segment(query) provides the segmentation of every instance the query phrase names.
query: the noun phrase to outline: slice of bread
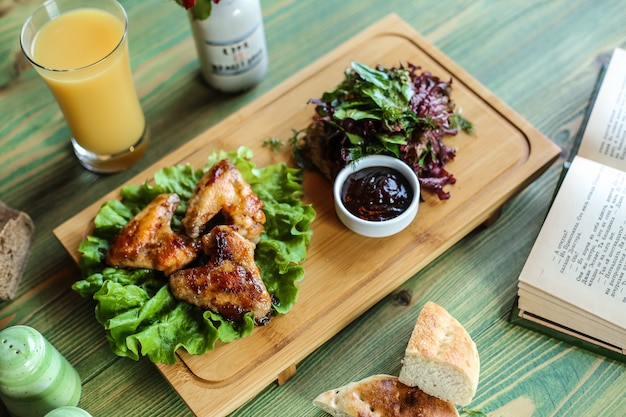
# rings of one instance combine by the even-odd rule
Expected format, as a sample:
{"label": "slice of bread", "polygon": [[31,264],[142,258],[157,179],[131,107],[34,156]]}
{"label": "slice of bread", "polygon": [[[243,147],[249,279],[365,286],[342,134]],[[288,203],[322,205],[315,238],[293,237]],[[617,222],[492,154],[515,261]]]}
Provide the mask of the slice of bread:
{"label": "slice of bread", "polygon": [[420,313],[407,346],[403,360],[403,364],[398,379],[406,385],[418,387],[429,394],[457,405],[468,405],[472,400],[477,388],[480,368],[478,351],[474,342],[463,326],[442,307],[433,302],[427,302]]}
{"label": "slice of bread", "polygon": [[7,300],[11,299],[15,296],[30,254],[32,241],[34,230],[34,225],[30,217],[26,213],[15,210],[0,201],[0,300]]}
{"label": "slice of bread", "polygon": [[314,399],[313,404],[334,417],[413,417],[417,416],[430,417],[459,417],[458,413],[454,405],[427,394],[415,387],[409,387],[401,383],[397,377],[388,375],[374,375],[359,381],[350,383],[339,388],[324,392]]}

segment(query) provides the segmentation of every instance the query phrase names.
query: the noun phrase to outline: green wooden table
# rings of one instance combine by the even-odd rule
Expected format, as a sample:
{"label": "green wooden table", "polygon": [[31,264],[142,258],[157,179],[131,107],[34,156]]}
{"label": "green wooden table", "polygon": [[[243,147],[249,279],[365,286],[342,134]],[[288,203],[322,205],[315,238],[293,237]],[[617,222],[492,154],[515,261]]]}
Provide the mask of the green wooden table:
{"label": "green wooden table", "polygon": [[[121,0],[130,15],[130,47],[135,81],[152,133],[149,152],[136,166],[120,174],[103,176],[84,171],[71,152],[68,129],[50,93],[19,51],[20,27],[40,0],[0,1],[0,200],[31,215],[36,225],[33,250],[16,298],[0,303],[0,328],[19,323],[36,327],[75,365],[83,380],[83,394],[80,405],[96,416],[180,416],[193,415],[153,364],[146,360],[136,362],[113,355],[93,313],[94,304],[69,289],[80,273],[51,230],[136,174],[389,13],[396,13],[563,149],[563,158],[567,157],[592,92],[600,66],[615,47],[626,47],[626,16],[622,0],[552,1],[511,1],[427,0],[349,1],[261,0],[271,65],[266,78],[255,90],[236,96],[219,95],[203,84],[185,12],[169,0]],[[473,232],[299,364],[296,375],[284,385],[271,384],[232,416],[324,416],[310,402],[319,392],[377,373],[398,374],[401,358],[417,315],[427,299],[443,304],[473,335],[481,356],[481,379],[476,397],[470,407],[495,417],[564,416],[624,416],[626,412],[626,366],[507,322],[516,294],[516,281],[545,215],[561,169],[558,163],[504,206],[501,217],[490,227]],[[0,416],[7,412],[0,404]]]}

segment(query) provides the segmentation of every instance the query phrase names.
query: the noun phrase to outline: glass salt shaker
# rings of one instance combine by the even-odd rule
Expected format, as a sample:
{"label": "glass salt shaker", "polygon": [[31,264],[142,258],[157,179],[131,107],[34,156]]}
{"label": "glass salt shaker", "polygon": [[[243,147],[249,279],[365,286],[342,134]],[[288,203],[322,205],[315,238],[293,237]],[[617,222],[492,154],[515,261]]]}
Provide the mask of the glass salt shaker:
{"label": "glass salt shaker", "polygon": [[23,417],[42,416],[54,409],[65,406],[77,406],[81,395],[81,380],[75,368],[38,331],[31,327],[22,325],[14,325],[6,328],[0,332],[0,398],[13,417]]}

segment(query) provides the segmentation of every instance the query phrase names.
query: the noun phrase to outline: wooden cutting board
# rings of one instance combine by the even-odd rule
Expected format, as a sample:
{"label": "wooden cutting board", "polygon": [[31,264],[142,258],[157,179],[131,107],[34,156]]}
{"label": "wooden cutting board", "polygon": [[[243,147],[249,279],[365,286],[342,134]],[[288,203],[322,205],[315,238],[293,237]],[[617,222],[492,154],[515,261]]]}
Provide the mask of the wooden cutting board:
{"label": "wooden cutting board", "polygon": [[[202,167],[213,150],[231,150],[244,145],[255,151],[253,161],[260,166],[291,160],[289,149],[277,155],[261,143],[271,137],[289,139],[292,129],[301,129],[309,124],[314,108],[307,101],[338,85],[352,59],[371,66],[379,64],[389,67],[410,62],[446,80],[453,79],[452,97],[465,116],[475,124],[475,136],[460,134],[447,140],[447,144],[458,149],[456,159],[446,167],[457,179],[457,184],[446,188],[453,197],[442,202],[434,195],[425,194],[417,217],[408,229],[392,237],[377,239],[359,236],[345,229],[335,215],[330,184],[317,174],[306,172],[304,182],[305,202],[312,203],[317,212],[308,258],[303,265],[306,272],[300,287],[299,301],[288,315],[273,318],[267,326],[258,328],[248,337],[231,343],[218,345],[211,353],[194,357],[181,350],[176,365],[157,365],[160,371],[195,413],[204,417],[225,415],[233,411],[274,381],[282,383],[295,373],[296,364],[478,226],[493,219],[505,202],[545,171],[560,153],[560,149],[397,16],[390,15],[370,27],[214,127],[198,136],[129,181],[133,184],[141,184],[160,168],[181,163]],[[117,189],[55,229],[55,234],[71,255],[78,261],[77,247],[103,201],[120,197]]]}

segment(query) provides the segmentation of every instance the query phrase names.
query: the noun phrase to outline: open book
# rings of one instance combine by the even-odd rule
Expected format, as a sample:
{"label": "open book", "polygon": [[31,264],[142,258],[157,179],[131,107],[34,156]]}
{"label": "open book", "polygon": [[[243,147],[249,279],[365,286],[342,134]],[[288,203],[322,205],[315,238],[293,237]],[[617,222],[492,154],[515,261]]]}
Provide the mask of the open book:
{"label": "open book", "polygon": [[564,176],[539,234],[519,277],[517,308],[513,311],[512,321],[522,325],[532,323],[540,326],[527,326],[573,342],[619,360],[626,360],[626,50],[616,49],[605,72],[584,128],[577,153],[565,166]]}

